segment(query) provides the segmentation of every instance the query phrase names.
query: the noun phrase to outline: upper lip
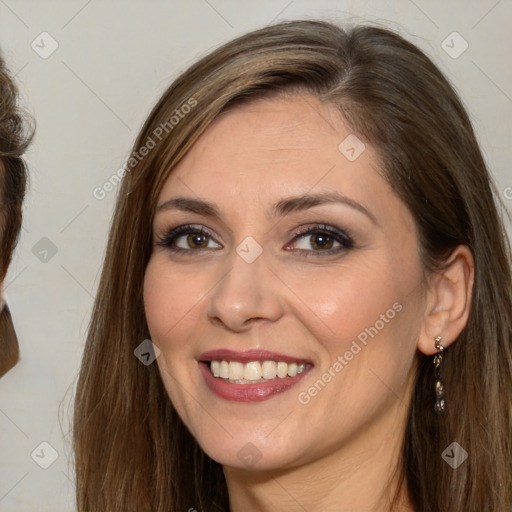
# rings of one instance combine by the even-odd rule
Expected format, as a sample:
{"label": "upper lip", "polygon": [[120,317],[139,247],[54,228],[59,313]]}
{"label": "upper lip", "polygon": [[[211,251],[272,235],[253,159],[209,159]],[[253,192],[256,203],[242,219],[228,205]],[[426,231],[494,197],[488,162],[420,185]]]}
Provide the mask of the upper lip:
{"label": "upper lip", "polygon": [[245,363],[256,361],[270,361],[305,364],[313,364],[310,360],[302,358],[269,351],[256,349],[244,351],[238,351],[227,349],[216,349],[203,353],[198,360],[203,361],[235,361]]}

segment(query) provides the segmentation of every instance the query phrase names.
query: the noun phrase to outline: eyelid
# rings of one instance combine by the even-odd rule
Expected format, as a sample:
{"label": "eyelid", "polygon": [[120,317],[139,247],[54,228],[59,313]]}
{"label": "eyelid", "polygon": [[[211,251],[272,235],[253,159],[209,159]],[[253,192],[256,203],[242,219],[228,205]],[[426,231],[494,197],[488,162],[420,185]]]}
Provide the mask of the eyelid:
{"label": "eyelid", "polygon": [[294,234],[292,241],[285,246],[286,248],[295,243],[299,239],[318,233],[325,233],[339,243],[341,246],[333,249],[319,250],[296,249],[295,252],[304,253],[308,255],[326,255],[339,253],[353,248],[355,244],[353,236],[347,231],[325,223],[318,223],[303,228]]}
{"label": "eyelid", "polygon": [[189,224],[178,225],[172,228],[167,229],[162,235],[157,236],[156,246],[157,245],[176,252],[197,252],[197,250],[191,249],[185,249],[177,247],[171,247],[171,243],[182,236],[193,232],[203,234],[207,236],[217,244],[222,245],[212,233],[210,229],[201,224]]}

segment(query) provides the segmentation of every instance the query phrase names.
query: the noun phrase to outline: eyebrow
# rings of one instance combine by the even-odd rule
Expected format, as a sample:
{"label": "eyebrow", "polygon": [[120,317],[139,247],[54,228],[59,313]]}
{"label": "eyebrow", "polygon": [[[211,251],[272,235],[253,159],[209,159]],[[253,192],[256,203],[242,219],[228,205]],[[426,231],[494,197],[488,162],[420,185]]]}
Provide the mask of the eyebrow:
{"label": "eyebrow", "polygon": [[[273,217],[281,217],[292,213],[306,210],[316,206],[327,204],[337,203],[346,205],[358,211],[368,217],[374,224],[378,225],[376,218],[368,209],[356,201],[337,192],[323,192],[325,193],[309,194],[298,196],[285,198],[279,201],[271,208],[270,215]],[[217,206],[210,202],[199,199],[184,197],[177,197],[165,201],[157,207],[157,212],[174,209],[197,214],[217,219],[222,221],[222,216]]]}

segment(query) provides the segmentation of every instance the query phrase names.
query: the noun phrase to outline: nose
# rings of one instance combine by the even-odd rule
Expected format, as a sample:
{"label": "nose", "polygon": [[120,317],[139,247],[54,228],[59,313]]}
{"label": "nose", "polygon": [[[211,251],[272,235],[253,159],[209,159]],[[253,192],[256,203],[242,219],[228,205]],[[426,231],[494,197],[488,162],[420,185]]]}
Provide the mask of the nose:
{"label": "nose", "polygon": [[279,291],[280,282],[268,266],[264,251],[255,261],[248,263],[237,253],[233,250],[233,254],[226,263],[222,270],[223,275],[210,296],[207,312],[210,322],[218,326],[222,326],[231,331],[242,332],[255,322],[276,321],[283,315],[282,297]]}

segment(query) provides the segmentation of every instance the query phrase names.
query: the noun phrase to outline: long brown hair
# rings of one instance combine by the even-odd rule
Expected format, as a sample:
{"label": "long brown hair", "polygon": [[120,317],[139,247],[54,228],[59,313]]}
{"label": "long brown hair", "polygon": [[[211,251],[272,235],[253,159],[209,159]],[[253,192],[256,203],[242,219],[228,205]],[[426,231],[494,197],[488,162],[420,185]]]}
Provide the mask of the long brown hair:
{"label": "long brown hair", "polygon": [[[309,93],[337,107],[356,135],[378,150],[388,182],[410,210],[417,225],[425,271],[436,272],[458,244],[468,245],[475,259],[475,278],[470,317],[464,331],[445,353],[443,372],[448,409],[440,422],[433,411],[433,380],[431,358],[419,354],[417,379],[403,445],[401,473],[416,512],[510,512],[512,501],[511,397],[512,389],[512,291],[509,242],[496,205],[495,191],[466,112],[446,78],[418,48],[389,30],[367,26],[344,29],[324,21],[296,21],[277,24],[249,33],[213,51],[177,78],[157,103],[143,127],[132,151],[137,155],[165,124],[169,125],[158,144],[129,169],[123,181],[116,206],[100,283],[89,330],[76,396],[74,426],[78,509],[83,512],[130,511],[225,511],[230,509],[222,467],[204,453],[178,417],[165,391],[156,365],[144,366],[132,352],[149,334],[145,318],[142,288],[145,270],[152,251],[152,222],[158,194],[170,172],[214,119],[229,107],[261,97],[293,91]],[[468,452],[468,459],[456,471],[443,461],[440,454],[455,440]],[[170,127],[169,119],[192,98],[195,106]]]}
{"label": "long brown hair", "polygon": [[[18,101],[18,90],[0,55],[0,282],[4,281],[20,231],[22,219],[22,204],[25,193],[27,180],[27,170],[22,156],[29,144],[33,133],[32,123],[25,111],[20,108]],[[16,334],[7,304],[0,304],[0,377],[15,365],[19,358],[19,348]]]}

